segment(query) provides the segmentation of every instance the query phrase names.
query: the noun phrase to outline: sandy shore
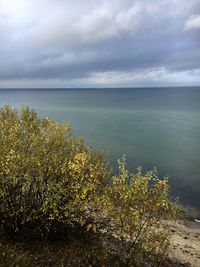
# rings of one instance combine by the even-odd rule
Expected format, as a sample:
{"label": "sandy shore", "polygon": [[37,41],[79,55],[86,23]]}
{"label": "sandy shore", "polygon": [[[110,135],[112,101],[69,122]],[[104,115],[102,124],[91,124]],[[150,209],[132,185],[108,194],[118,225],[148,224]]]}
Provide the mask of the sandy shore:
{"label": "sandy shore", "polygon": [[170,258],[175,261],[178,261],[179,263],[184,265],[184,264],[188,263],[188,266],[196,267],[200,267],[200,223],[192,221],[188,221],[183,225],[184,224],[178,222],[174,223],[168,222],[170,229],[172,233],[170,251]]}

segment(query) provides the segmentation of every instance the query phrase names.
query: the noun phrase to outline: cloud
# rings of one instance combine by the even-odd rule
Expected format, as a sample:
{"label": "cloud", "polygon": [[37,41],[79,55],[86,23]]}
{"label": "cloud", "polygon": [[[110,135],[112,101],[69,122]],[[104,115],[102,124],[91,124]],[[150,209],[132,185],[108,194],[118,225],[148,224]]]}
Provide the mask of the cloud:
{"label": "cloud", "polygon": [[112,85],[123,85],[128,86],[132,85],[137,86],[148,86],[153,81],[154,85],[162,86],[165,85],[179,85],[177,84],[187,85],[191,83],[196,83],[196,84],[200,83],[200,69],[192,71],[184,71],[174,72],[168,71],[164,66],[159,68],[152,68],[144,70],[140,69],[134,71],[128,72],[114,72],[96,73],[92,73],[88,80],[93,84],[100,84],[104,86],[107,84]]}
{"label": "cloud", "polygon": [[[79,87],[88,83],[88,86],[97,85],[99,78],[99,84],[106,79],[109,86],[117,83],[116,76],[122,77],[118,81],[123,87],[121,80],[125,84],[137,81],[137,84],[146,84],[148,79],[149,85],[161,83],[168,83],[173,77],[174,83],[189,83],[194,84],[198,83],[198,73],[194,74],[200,67],[200,36],[197,30],[199,26],[199,16],[195,12],[200,9],[200,4],[198,0],[122,0],[89,0],[85,1],[79,0],[42,0],[38,2],[31,0],[0,0],[0,87],[8,87],[12,84],[23,86],[23,83],[30,86],[34,84],[44,86],[50,86],[50,81],[54,84],[69,86],[75,86]],[[114,78],[107,79],[108,74]],[[130,79],[131,74],[134,79]]]}
{"label": "cloud", "polygon": [[73,77],[72,76],[68,79],[62,78],[50,78],[46,79],[40,78],[36,78],[32,80],[28,79],[13,79],[5,80],[7,79],[1,80],[2,88],[28,88],[65,88],[67,87],[72,88],[81,87],[85,88],[89,88],[96,87],[94,88],[109,87],[138,87],[142,86],[146,87],[151,86],[176,86],[199,85],[200,81],[200,69],[193,70],[177,71],[170,71],[163,67],[159,67],[161,68],[140,69],[133,71],[119,71],[97,72],[91,72],[88,76]]}
{"label": "cloud", "polygon": [[185,29],[200,29],[200,14],[198,15],[191,15],[189,18],[185,23]]}
{"label": "cloud", "polygon": [[[121,4],[109,5],[102,1],[94,6],[90,6],[86,9],[81,10],[80,7],[75,7],[70,3],[63,2],[59,8],[48,10],[48,15],[46,15],[46,9],[40,11],[40,18],[36,21],[34,26],[27,33],[27,37],[33,40],[36,45],[44,47],[56,45],[61,48],[91,44],[95,44],[106,40],[119,38],[123,36],[123,34],[131,34],[138,29],[137,28],[139,21],[139,12],[141,12],[143,5],[137,3],[132,5],[124,6]],[[70,9],[75,9],[76,13],[71,15]]]}

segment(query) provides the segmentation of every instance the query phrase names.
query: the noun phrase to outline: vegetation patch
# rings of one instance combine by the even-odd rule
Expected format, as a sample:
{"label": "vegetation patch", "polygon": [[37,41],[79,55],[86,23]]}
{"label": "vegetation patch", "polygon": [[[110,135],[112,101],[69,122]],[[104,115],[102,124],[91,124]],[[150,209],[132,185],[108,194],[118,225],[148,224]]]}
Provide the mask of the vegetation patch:
{"label": "vegetation patch", "polygon": [[162,218],[176,218],[179,213],[177,205],[169,200],[169,187],[167,178],[159,179],[155,170],[145,173],[139,168],[132,174],[127,171],[125,159],[119,160],[119,171],[117,175],[113,174],[106,159],[101,153],[95,152],[85,144],[82,139],[74,137],[70,126],[66,123],[58,124],[48,118],[40,119],[35,111],[26,106],[19,112],[5,105],[0,111],[0,221],[2,232],[2,240],[0,248],[1,266],[146,266],[159,266],[166,261],[168,251],[170,234],[167,228],[162,227]]}

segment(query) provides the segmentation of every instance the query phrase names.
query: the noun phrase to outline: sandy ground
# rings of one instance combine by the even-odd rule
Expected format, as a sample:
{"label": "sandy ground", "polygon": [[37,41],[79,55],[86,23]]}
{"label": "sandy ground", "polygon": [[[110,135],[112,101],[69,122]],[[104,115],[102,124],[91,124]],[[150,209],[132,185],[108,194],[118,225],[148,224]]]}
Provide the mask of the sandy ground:
{"label": "sandy ground", "polygon": [[183,264],[189,263],[188,267],[189,266],[196,267],[200,267],[200,223],[196,222],[188,221],[183,225],[182,223],[176,222],[178,223],[173,223],[169,222],[171,232],[172,232],[170,251],[170,258]]}

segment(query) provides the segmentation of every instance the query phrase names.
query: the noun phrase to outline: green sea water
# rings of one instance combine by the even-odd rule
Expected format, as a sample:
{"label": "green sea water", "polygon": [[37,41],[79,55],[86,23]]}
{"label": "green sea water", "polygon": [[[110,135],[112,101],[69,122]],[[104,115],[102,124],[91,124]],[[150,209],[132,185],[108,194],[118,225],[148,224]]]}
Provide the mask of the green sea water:
{"label": "green sea water", "polygon": [[95,148],[104,152],[109,159],[114,171],[116,168],[118,159],[125,153],[129,170],[134,171],[134,168],[141,165],[144,170],[149,170],[156,166],[159,172],[160,176],[168,175],[171,187],[172,196],[178,196],[184,205],[192,206],[200,210],[200,87],[180,87],[174,88],[136,88],[104,89],[42,89],[26,89],[0,89],[0,106],[7,104],[16,107],[26,104],[36,109],[40,115],[44,117],[48,116],[59,122],[66,121],[72,125],[75,135],[84,137],[87,143]]}

